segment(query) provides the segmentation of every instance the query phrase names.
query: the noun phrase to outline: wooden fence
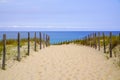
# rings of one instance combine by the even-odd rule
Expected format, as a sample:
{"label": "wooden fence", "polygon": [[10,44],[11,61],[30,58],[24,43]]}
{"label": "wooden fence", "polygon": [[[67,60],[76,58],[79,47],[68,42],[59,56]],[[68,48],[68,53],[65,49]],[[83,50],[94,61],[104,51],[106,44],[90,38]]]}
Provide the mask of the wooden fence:
{"label": "wooden fence", "polygon": [[[38,49],[42,49],[42,44],[43,46],[43,48],[50,46],[50,36],[49,36],[46,34],[44,32],[42,36],[42,34],[40,31],[39,33],[39,42],[40,48]],[[7,41],[6,38],[6,34],[3,34],[3,48],[2,52],[3,50],[2,59],[2,69],[5,70],[6,68],[6,49],[7,51],[6,44],[7,46],[6,41]],[[21,58],[20,42],[21,42],[20,34],[18,31],[17,40],[17,57],[16,55],[17,61],[21,61],[22,56]],[[27,50],[27,54],[25,54],[29,56],[30,54],[30,45],[31,47],[30,42],[30,32],[28,32],[27,45],[28,43],[27,48],[28,46]],[[37,34],[35,31],[34,36],[34,51],[37,51],[36,46],[37,48],[37,38],[36,34]],[[43,36],[43,38],[41,37]]]}
{"label": "wooden fence", "polygon": [[[103,52],[106,53],[106,47],[110,47],[109,48],[109,52],[108,50],[109,56],[110,57],[114,56],[112,54],[112,50],[114,46],[114,45],[119,44],[120,44],[120,32],[117,36],[116,41],[113,41],[113,40],[112,36],[113,38],[112,32],[108,33],[110,34],[106,36],[104,32],[103,32],[101,36],[100,32],[96,33],[97,32],[90,34],[89,35],[84,37],[82,41],[84,42],[80,44],[85,45],[86,45],[94,48],[99,50],[100,52],[101,48],[100,50],[101,46],[102,45],[103,45]],[[106,38],[107,36],[108,40],[107,42]],[[102,43],[101,43],[100,39],[101,40],[102,40]],[[108,43],[108,46],[107,45]],[[102,39],[101,39],[101,38],[102,38]]]}

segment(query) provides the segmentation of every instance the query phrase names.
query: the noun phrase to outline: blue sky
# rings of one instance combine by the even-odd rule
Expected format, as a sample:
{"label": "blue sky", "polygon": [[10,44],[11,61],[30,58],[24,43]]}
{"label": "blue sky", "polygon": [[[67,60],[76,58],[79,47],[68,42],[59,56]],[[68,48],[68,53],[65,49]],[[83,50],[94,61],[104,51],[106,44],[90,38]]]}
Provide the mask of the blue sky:
{"label": "blue sky", "polygon": [[63,31],[61,30],[72,31],[91,31],[95,30],[100,31],[109,31],[111,30],[116,31],[120,31],[120,0],[0,0],[0,31],[23,31],[29,30],[32,31],[37,30],[37,31],[41,30],[54,31],[58,30]]}

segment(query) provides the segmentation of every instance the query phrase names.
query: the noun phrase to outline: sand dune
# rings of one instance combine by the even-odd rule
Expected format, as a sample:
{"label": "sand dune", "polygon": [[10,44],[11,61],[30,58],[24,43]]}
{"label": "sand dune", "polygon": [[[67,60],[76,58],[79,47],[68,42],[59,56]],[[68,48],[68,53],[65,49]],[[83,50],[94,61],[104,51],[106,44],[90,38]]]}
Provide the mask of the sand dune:
{"label": "sand dune", "polygon": [[88,47],[83,46],[79,46],[71,44],[72,45],[51,46],[38,51],[39,52],[31,52],[30,56],[23,59],[22,60],[21,62],[16,62],[15,65],[10,68],[6,68],[8,69],[4,71],[2,70],[0,70],[0,80],[120,80],[120,69],[115,66],[112,62],[108,60],[104,57],[103,53]]}

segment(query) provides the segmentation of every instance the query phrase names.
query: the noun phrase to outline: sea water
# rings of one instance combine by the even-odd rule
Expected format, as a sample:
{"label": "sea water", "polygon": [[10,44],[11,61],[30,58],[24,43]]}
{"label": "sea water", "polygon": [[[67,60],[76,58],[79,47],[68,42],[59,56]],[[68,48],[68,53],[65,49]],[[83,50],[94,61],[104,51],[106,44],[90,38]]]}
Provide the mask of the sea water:
{"label": "sea water", "polygon": [[[64,41],[73,40],[77,39],[81,39],[88,35],[88,34],[92,34],[94,32],[98,33],[98,31],[36,31],[37,35],[37,38],[39,38],[39,32],[43,32],[41,33],[46,34],[50,36],[50,43],[52,44]],[[0,31],[0,40],[2,40],[3,36],[3,34],[6,34],[8,40],[9,39],[17,39],[17,35],[18,31],[4,31]],[[34,35],[35,31],[20,31],[19,30],[20,34],[20,38],[27,38],[28,34],[28,32],[30,32],[30,37],[33,38],[34,38]],[[118,35],[120,32],[120,31],[105,31],[104,30],[105,35],[109,35],[110,32],[112,32],[113,35]],[[103,31],[101,31],[100,30],[101,36]]]}

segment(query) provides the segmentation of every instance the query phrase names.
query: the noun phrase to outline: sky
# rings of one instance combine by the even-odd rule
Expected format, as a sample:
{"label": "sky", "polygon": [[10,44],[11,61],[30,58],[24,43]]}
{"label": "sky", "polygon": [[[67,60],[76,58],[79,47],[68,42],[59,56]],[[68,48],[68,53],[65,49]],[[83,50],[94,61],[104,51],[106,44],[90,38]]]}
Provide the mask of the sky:
{"label": "sky", "polygon": [[120,0],[0,0],[0,31],[120,31]]}

